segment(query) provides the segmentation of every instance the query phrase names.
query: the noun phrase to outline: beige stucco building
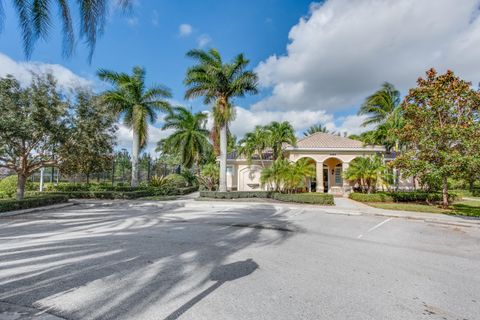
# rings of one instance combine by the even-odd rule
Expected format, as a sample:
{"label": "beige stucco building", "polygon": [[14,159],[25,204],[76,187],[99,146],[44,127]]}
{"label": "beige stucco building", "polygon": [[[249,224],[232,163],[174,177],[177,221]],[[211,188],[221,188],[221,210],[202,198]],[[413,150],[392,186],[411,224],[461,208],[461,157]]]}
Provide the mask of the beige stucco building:
{"label": "beige stucco building", "polygon": [[[385,152],[385,148],[381,146],[367,146],[359,141],[331,134],[319,132],[298,140],[297,146],[286,146],[284,150],[287,157],[290,161],[297,161],[302,158],[310,158],[316,163],[316,178],[311,181],[311,187],[312,191],[329,193],[337,195],[344,195],[349,193],[352,189],[353,185],[343,179],[343,173],[348,167],[350,162],[355,158],[380,154],[382,156]],[[227,188],[231,190],[244,191],[265,190],[267,187],[260,184],[260,177],[262,168],[270,165],[272,160],[252,160],[250,163],[244,158],[233,153],[227,158]]]}

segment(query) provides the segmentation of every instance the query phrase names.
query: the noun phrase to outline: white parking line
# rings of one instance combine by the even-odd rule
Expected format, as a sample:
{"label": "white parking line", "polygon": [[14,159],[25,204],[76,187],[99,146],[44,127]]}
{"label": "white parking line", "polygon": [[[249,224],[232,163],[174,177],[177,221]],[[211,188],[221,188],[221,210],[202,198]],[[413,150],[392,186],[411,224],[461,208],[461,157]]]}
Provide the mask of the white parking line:
{"label": "white parking line", "polygon": [[[389,218],[379,223],[373,227],[368,230],[367,233],[368,233],[378,228],[389,221],[393,219],[391,218]],[[359,239],[363,237],[363,234],[360,234],[357,238]]]}

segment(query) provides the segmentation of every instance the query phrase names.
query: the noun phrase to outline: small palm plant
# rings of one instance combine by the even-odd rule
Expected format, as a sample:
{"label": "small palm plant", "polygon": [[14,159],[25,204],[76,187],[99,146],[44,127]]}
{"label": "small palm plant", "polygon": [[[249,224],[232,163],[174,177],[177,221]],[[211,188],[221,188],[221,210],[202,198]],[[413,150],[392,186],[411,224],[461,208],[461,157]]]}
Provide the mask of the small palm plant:
{"label": "small palm plant", "polygon": [[119,73],[112,71],[102,69],[98,71],[99,78],[113,85],[113,89],[105,91],[102,95],[103,101],[112,107],[119,117],[123,115],[123,121],[126,126],[131,129],[133,133],[132,150],[132,173],[131,186],[138,186],[138,160],[140,150],[145,147],[148,139],[148,123],[154,124],[157,118],[157,111],[170,111],[170,106],[166,99],[172,96],[169,89],[160,85],[155,85],[147,89],[145,83],[145,69],[137,66],[133,68],[133,72],[131,75],[126,73]]}
{"label": "small palm plant", "polygon": [[209,132],[206,128],[206,123],[208,118],[207,114],[202,112],[194,113],[183,107],[174,107],[164,119],[165,122],[162,128],[164,130],[169,129],[173,129],[174,131],[170,136],[163,141],[163,145],[164,149],[180,155],[182,163],[185,167],[190,168],[195,164],[198,170],[199,169],[202,156],[211,146],[208,140]]}
{"label": "small palm plant", "polygon": [[386,170],[382,160],[379,156],[373,156],[371,157],[362,157],[356,158],[350,162],[350,165],[344,173],[344,178],[359,184],[363,192],[370,193],[374,192],[378,183],[385,181],[384,177]]}

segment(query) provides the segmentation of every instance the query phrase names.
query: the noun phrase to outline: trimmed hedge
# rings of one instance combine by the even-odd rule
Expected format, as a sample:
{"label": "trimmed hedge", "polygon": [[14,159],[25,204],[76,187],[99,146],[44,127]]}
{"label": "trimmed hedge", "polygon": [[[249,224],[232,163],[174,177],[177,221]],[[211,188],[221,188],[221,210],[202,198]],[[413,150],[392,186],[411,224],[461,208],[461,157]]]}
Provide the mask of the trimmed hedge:
{"label": "trimmed hedge", "polygon": [[288,194],[276,193],[268,191],[235,191],[229,192],[207,191],[200,191],[200,197],[212,198],[219,199],[229,199],[252,198],[270,198],[281,201],[290,202],[316,204],[333,205],[334,203],[333,196],[329,194],[317,193],[306,193]]}
{"label": "trimmed hedge", "polygon": [[152,196],[167,195],[183,195],[191,193],[197,191],[198,187],[194,187],[176,188],[148,188],[146,189],[138,188],[134,191],[126,191],[128,192],[120,191],[82,191],[60,192],[53,192],[50,194],[55,194],[64,195],[70,198],[75,199],[133,199]]}
{"label": "trimmed hedge", "polygon": [[[369,194],[357,193],[350,193],[349,197],[350,199],[362,202],[428,202],[438,202],[442,201],[443,197],[442,193],[431,193],[420,191],[400,191],[398,192],[381,192]],[[449,201],[453,201],[458,198],[456,194],[451,193],[449,196]]]}
{"label": "trimmed hedge", "polygon": [[374,193],[370,194],[358,193],[354,192],[356,193],[350,193],[349,196],[350,199],[361,202],[393,202],[394,200],[391,196],[385,193]]}
{"label": "trimmed hedge", "polygon": [[145,190],[141,190],[137,191],[124,192],[118,191],[82,191],[60,192],[55,192],[49,193],[55,195],[60,195],[65,196],[72,199],[132,199],[149,196],[153,195],[151,191]]}
{"label": "trimmed hedge", "polygon": [[292,194],[274,193],[272,196],[273,199],[286,202],[306,203],[309,204],[330,205],[334,205],[334,199],[333,195],[329,194],[319,193],[302,193]]}
{"label": "trimmed hedge", "polygon": [[0,212],[3,212],[15,210],[20,210],[38,207],[50,205],[67,202],[68,201],[68,197],[64,195],[43,195],[45,196],[37,197],[27,198],[20,200],[13,199],[5,200],[0,200]]}
{"label": "trimmed hedge", "polygon": [[214,198],[219,199],[229,199],[250,198],[271,198],[272,192],[268,191],[236,191],[228,192],[212,191],[201,191],[200,193],[200,197]]}

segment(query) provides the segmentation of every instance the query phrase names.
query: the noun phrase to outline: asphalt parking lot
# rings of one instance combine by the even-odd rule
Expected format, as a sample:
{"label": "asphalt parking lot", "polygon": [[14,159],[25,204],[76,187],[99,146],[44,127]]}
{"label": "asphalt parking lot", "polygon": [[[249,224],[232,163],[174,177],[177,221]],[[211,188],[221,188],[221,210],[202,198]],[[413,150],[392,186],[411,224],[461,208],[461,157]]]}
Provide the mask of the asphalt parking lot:
{"label": "asphalt parking lot", "polygon": [[57,317],[67,319],[433,319],[480,319],[480,231],[478,227],[372,215],[361,210],[266,203],[199,202],[191,199],[158,203],[141,202],[85,203],[56,210],[0,218],[0,319],[53,319]]}

